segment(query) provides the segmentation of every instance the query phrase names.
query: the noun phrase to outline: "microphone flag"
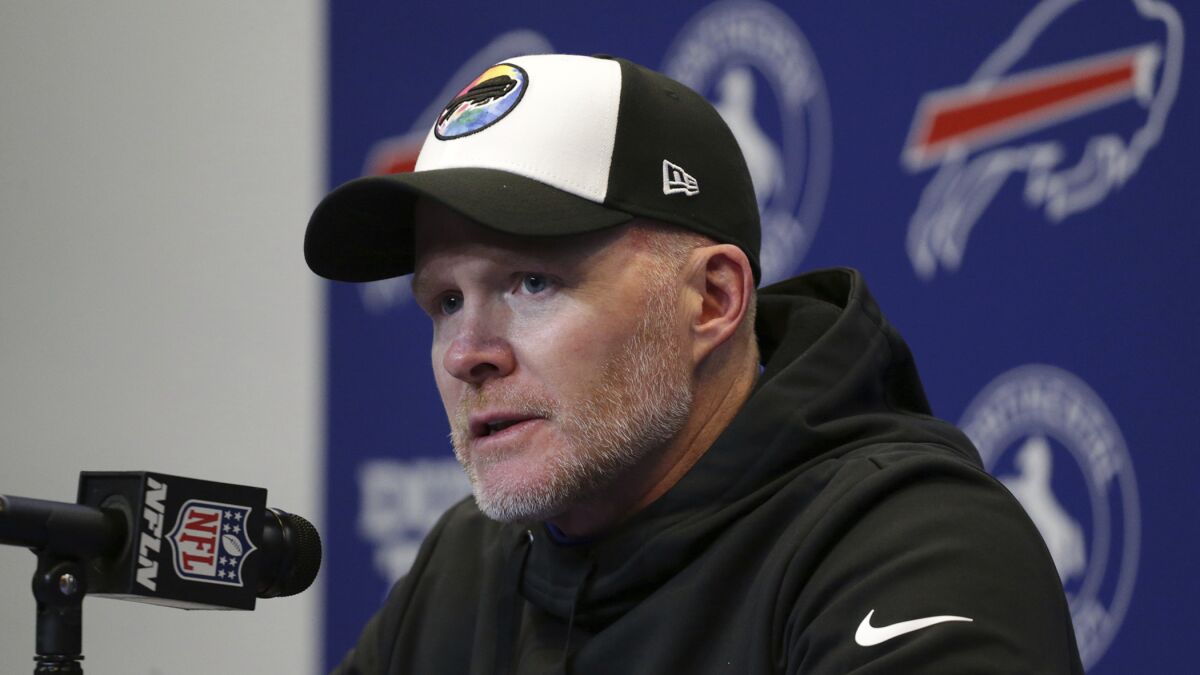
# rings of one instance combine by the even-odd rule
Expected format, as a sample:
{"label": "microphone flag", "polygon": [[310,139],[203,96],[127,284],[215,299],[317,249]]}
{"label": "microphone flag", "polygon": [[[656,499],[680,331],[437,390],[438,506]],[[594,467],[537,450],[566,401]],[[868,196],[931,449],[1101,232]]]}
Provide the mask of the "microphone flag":
{"label": "microphone flag", "polygon": [[88,563],[89,594],[189,609],[254,609],[261,575],[262,542],[267,489],[201,480],[151,472],[97,472],[81,471],[77,503],[120,513],[131,526],[122,550],[112,556],[92,558]]}

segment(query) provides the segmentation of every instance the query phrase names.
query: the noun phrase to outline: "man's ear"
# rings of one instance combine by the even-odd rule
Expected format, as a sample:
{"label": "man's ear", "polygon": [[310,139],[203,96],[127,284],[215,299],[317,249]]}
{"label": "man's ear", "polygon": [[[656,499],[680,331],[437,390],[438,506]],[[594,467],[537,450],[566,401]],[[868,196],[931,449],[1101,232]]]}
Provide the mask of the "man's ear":
{"label": "man's ear", "polygon": [[755,287],[751,265],[746,255],[739,247],[727,243],[693,249],[688,286],[694,295],[692,306],[695,310],[689,318],[692,337],[692,363],[699,364],[735,334],[747,315]]}

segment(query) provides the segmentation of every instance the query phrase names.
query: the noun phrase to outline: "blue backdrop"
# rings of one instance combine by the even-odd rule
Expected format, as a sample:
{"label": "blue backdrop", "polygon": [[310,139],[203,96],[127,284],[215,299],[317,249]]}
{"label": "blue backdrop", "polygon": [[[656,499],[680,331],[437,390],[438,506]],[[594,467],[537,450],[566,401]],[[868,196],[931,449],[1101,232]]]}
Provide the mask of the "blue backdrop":
{"label": "blue backdrop", "polygon": [[[1048,542],[1071,603],[1083,659],[1091,673],[1189,671],[1195,577],[1198,454],[1189,424],[1196,419],[1200,360],[1191,341],[1199,329],[1193,261],[1200,250],[1196,224],[1200,97],[1188,32],[1200,17],[1195,4],[1154,0],[1057,0],[981,3],[919,1],[770,4],[761,1],[546,3],[516,1],[481,7],[382,2],[330,3],[330,187],[363,174],[409,169],[435,113],[491,62],[529,52],[611,53],[658,68],[708,95],[733,127],[751,168],[764,218],[764,271],[769,280],[828,265],[860,267],[885,311],[913,348],[936,414],[964,426],[990,467],[1019,497]],[[429,365],[429,329],[402,279],[363,285],[329,284],[328,342],[326,668],[337,662],[443,509],[468,491],[451,455]]]}

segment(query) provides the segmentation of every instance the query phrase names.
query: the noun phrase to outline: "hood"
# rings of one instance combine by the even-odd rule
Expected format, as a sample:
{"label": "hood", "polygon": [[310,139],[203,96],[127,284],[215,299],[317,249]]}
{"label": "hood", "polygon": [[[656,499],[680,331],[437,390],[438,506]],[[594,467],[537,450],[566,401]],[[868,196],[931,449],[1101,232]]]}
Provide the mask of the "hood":
{"label": "hood", "polygon": [[819,462],[846,454],[863,446],[884,443],[934,443],[947,446],[978,466],[978,455],[963,435],[948,424],[933,418],[909,348],[881,314],[858,271],[833,269],[803,275],[759,290],[756,329],[764,368],[749,398],[729,426],[691,470],[662,497],[598,541],[574,546],[557,545],[541,528],[535,528],[522,577],[520,594],[543,610],[586,629],[597,630],[624,613],[699,555],[721,532],[776,493],[780,484]]}

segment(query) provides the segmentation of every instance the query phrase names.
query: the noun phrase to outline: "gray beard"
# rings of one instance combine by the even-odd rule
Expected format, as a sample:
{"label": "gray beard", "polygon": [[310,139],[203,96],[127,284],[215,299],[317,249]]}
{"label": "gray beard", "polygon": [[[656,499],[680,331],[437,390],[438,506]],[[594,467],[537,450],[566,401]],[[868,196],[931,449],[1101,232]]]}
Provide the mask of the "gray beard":
{"label": "gray beard", "polygon": [[[676,294],[651,290],[645,311],[627,345],[613,359],[601,367],[597,384],[589,397],[562,410],[555,401],[521,396],[519,392],[498,390],[487,393],[469,392],[460,403],[450,433],[456,456],[468,475],[477,505],[486,516],[501,522],[545,521],[568,510],[573,505],[598,494],[676,436],[689,419],[693,400],[691,375],[680,346],[671,333]],[[469,438],[467,418],[473,407],[499,402],[530,415],[543,417],[558,426],[566,445],[552,455],[544,469],[547,476],[532,487],[484,486],[479,479],[479,468],[465,451]]]}

